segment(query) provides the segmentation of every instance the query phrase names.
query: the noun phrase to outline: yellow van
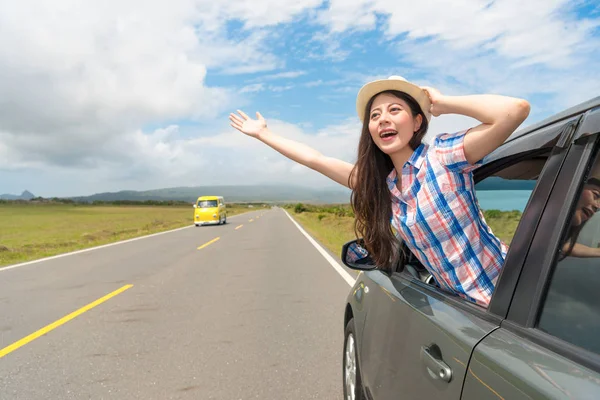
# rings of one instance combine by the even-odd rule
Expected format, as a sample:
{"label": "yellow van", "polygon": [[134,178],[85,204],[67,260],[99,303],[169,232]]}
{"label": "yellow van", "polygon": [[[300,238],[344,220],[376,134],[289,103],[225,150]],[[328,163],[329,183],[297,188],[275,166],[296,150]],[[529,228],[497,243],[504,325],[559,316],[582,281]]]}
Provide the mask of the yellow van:
{"label": "yellow van", "polygon": [[200,196],[194,205],[194,224],[198,226],[206,224],[226,224],[227,220],[226,207],[222,196]]}

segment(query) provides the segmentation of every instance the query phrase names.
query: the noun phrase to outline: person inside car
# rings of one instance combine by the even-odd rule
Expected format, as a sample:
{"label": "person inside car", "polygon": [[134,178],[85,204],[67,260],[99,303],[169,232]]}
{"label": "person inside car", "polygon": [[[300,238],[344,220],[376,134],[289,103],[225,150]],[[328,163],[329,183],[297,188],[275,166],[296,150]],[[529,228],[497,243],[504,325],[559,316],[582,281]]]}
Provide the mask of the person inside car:
{"label": "person inside car", "polygon": [[571,221],[561,253],[560,260],[568,256],[581,258],[596,257],[600,257],[600,248],[588,246],[577,241],[580,234],[586,224],[600,209],[600,162],[597,162],[592,172],[585,182],[583,187]]}
{"label": "person inside car", "polygon": [[[526,100],[496,95],[447,96],[430,87],[420,87],[398,76],[366,83],[357,95],[357,113],[363,125],[358,145],[358,157],[355,165],[326,156],[307,146],[271,133],[260,112],[254,120],[240,110],[230,115],[231,125],[236,129],[263,142],[290,159],[317,171],[352,190],[351,203],[356,215],[355,229],[378,268],[385,268],[399,259],[397,240],[401,239],[428,270],[441,287],[484,307],[488,305],[507,252],[507,246],[491,232],[475,199],[472,171],[481,164],[481,160],[504,142],[508,137],[528,116],[530,107]],[[444,114],[459,114],[477,119],[481,124],[469,130],[438,135],[431,146],[422,142],[432,118]]]}

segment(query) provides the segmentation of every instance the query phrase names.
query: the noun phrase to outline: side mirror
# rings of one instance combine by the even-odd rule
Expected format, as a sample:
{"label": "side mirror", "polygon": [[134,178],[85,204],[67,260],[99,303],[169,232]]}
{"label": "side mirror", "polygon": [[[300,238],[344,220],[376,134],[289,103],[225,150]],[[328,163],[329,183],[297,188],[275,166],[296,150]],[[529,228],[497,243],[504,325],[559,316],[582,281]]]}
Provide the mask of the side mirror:
{"label": "side mirror", "polygon": [[367,271],[376,269],[377,268],[370,256],[368,251],[362,246],[362,239],[351,241],[343,245],[341,256],[342,262],[348,267],[355,270]]}

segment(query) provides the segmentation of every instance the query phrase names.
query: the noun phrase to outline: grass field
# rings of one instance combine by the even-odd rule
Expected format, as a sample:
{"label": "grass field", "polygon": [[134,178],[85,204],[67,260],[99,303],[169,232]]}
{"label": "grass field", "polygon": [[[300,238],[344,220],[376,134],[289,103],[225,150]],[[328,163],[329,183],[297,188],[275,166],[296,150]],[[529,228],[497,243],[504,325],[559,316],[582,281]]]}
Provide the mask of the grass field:
{"label": "grass field", "polygon": [[[193,210],[192,206],[109,206],[50,204],[0,204],[0,266],[4,266],[104,244],[149,234],[191,225]],[[244,207],[228,206],[228,216],[252,210]]]}
{"label": "grass field", "polygon": [[[191,225],[193,210],[190,206],[133,206],[46,204],[0,204],[0,267],[8,265],[87,248],[131,238]],[[354,215],[348,205],[325,206],[291,205],[286,207],[292,216],[314,237],[335,254],[339,256],[343,244],[355,238],[353,230]],[[485,212],[485,217],[495,234],[509,244],[522,214],[517,211],[505,212],[490,210]],[[235,205],[228,205],[228,216],[252,210],[246,207]]]}
{"label": "grass field", "polygon": [[[340,205],[336,206],[327,206],[297,205],[295,206],[287,206],[288,211],[311,235],[325,246],[336,255],[340,255],[343,244],[355,238],[353,227],[354,216],[349,206]],[[485,210],[484,217],[494,233],[497,236],[508,245],[511,241],[522,214],[518,211],[511,211]]]}
{"label": "grass field", "polygon": [[[354,218],[346,216],[337,216],[334,214],[306,212],[297,214],[292,211],[290,213],[307,231],[311,235],[336,255],[340,255],[343,244],[351,240],[355,239],[353,228]],[[319,215],[326,215],[320,219]]]}

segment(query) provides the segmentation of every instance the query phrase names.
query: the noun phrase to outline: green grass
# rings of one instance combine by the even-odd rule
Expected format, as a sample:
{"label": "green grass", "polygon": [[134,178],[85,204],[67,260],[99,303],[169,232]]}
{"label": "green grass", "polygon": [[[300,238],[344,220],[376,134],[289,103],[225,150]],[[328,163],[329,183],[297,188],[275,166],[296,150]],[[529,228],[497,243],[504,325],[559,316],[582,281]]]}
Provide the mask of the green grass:
{"label": "green grass", "polygon": [[316,239],[336,255],[340,255],[343,244],[356,238],[353,229],[354,218],[346,216],[337,216],[333,214],[306,212],[297,214],[292,211],[290,214]]}
{"label": "green grass", "polygon": [[[311,235],[325,246],[336,255],[340,255],[343,244],[356,238],[353,229],[354,215],[349,205],[319,206],[300,204],[284,206],[288,211]],[[512,239],[522,214],[518,211],[509,211],[487,210],[483,212],[485,218],[495,235],[509,245]]]}
{"label": "green grass", "polygon": [[522,215],[521,211],[510,211],[486,210],[484,213],[484,217],[494,234],[502,240],[508,245],[510,244]]}
{"label": "green grass", "polygon": [[[132,206],[45,204],[16,204],[6,203],[0,205],[0,266],[8,265],[118,241],[191,225],[194,209],[190,206]],[[245,207],[228,205],[228,216],[252,210]]]}

